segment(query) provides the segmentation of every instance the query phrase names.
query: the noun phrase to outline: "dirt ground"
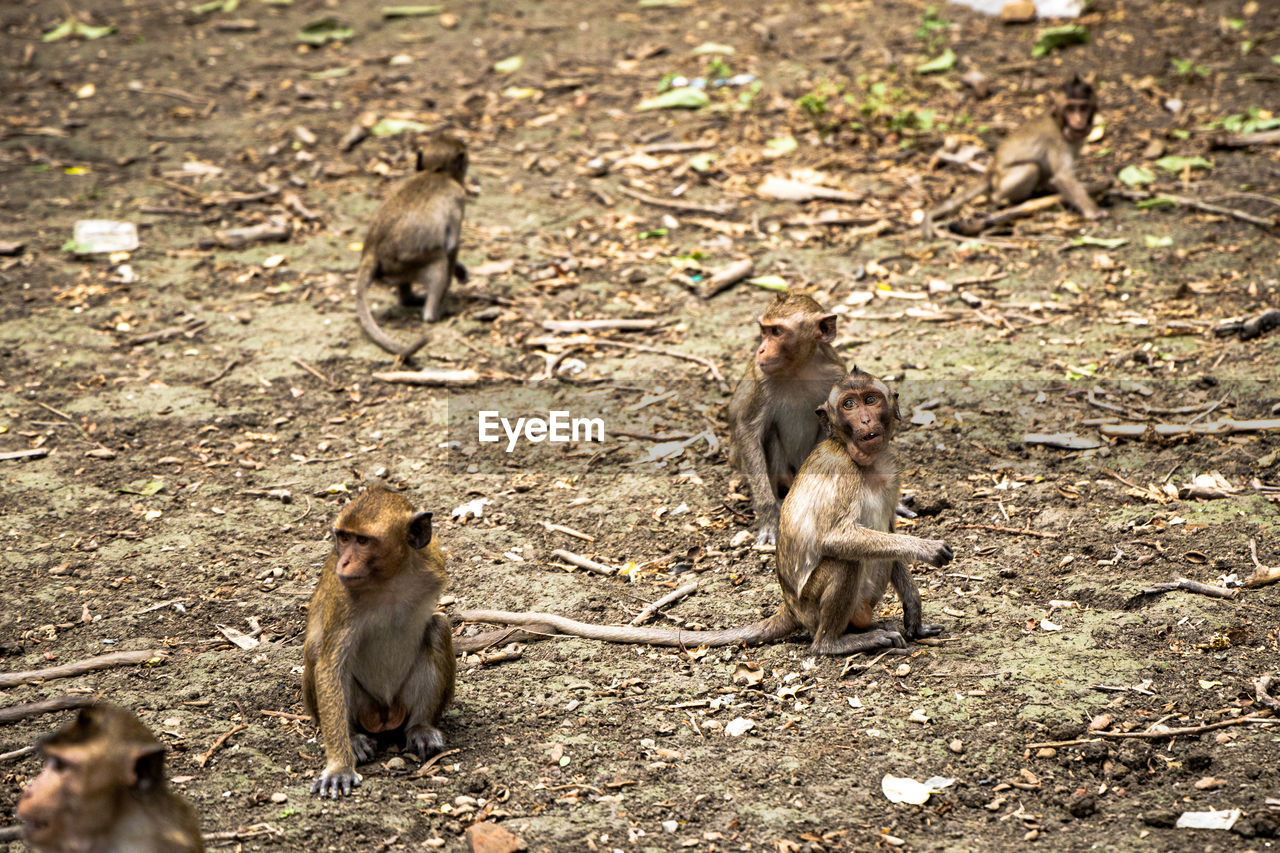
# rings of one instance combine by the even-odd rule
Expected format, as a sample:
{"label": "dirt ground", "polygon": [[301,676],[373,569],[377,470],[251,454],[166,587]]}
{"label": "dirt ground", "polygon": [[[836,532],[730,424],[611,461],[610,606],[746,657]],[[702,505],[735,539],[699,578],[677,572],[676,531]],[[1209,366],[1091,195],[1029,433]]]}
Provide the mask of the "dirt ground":
{"label": "dirt ground", "polygon": [[[165,660],[5,689],[4,706],[70,693],[99,694],[136,710],[170,749],[170,772],[218,847],[257,850],[463,849],[469,824],[496,820],[535,850],[1143,850],[1271,850],[1280,827],[1280,731],[1260,719],[1254,681],[1278,666],[1278,586],[1238,589],[1232,599],[1140,590],[1177,577],[1235,584],[1280,561],[1280,432],[1101,438],[1099,423],[1178,424],[1277,417],[1280,331],[1246,340],[1213,327],[1278,305],[1280,147],[1216,148],[1215,138],[1280,101],[1280,5],[1262,2],[1099,0],[1080,20],[1090,39],[1032,58],[1041,24],[1010,26],[954,6],[911,0],[816,3],[446,2],[443,16],[384,17],[378,4],[246,0],[203,11],[182,0],[55,4],[25,0],[0,7],[4,74],[0,166],[0,264],[0,452],[47,450],[47,455],[1,461],[0,668],[20,672],[125,649],[168,648]],[[432,512],[449,560],[451,606],[543,609],[616,624],[693,578],[700,587],[655,624],[730,627],[770,614],[781,601],[769,554],[750,549],[751,507],[727,462],[724,408],[771,293],[746,281],[708,300],[696,293],[705,276],[747,255],[766,286],[775,277],[840,311],[840,354],[898,384],[904,420],[896,451],[920,517],[902,529],[954,545],[951,566],[913,569],[940,641],[897,656],[814,660],[803,636],[770,647],[668,650],[561,639],[529,644],[510,662],[461,659],[456,701],[443,723],[449,752],[423,775],[389,744],[350,800],[322,802],[308,794],[323,757],[300,707],[301,631],[334,514],[367,477],[382,478]],[[393,362],[358,331],[351,281],[369,213],[411,168],[416,131],[358,139],[356,128],[405,120],[459,131],[473,159],[462,259],[470,268],[416,366],[477,369],[481,385],[449,389],[378,381]],[[1074,71],[1096,72],[1105,127],[1080,158],[1086,179],[1149,168],[1154,192],[1204,200],[1257,220],[1111,195],[1107,220],[1088,227],[1070,210],[1050,209],[974,240],[921,240],[910,216],[971,174],[932,158],[947,137],[993,145]],[[477,411],[528,414],[558,409],[606,421],[606,441],[518,447],[476,444]],[[142,244],[126,258],[77,255],[66,246],[79,219],[134,221]],[[771,173],[866,194],[853,203],[764,201],[754,190]],[[637,111],[675,76],[711,79],[701,109]],[[888,801],[884,776],[954,779],[921,806]],[[0,757],[0,814],[9,815],[39,759]],[[0,753],[22,748],[64,721],[64,713],[33,716],[0,729]],[[544,320],[653,319],[648,330],[553,334]],[[215,235],[279,218],[287,239],[226,249]],[[1240,808],[1232,831],[1174,828],[1180,813]],[[298,43],[299,29],[325,17],[351,28],[350,37],[315,48]],[[623,570],[610,576],[567,570],[550,552],[561,547]],[[1075,451],[1026,442],[1026,434],[1073,433],[1100,446]],[[115,33],[41,41],[70,15]],[[386,326],[403,339],[421,332],[419,319],[392,311]],[[959,59],[950,72],[915,72],[949,48]],[[1145,736],[1153,726],[1219,728],[1175,737]],[[219,629],[258,634],[248,650],[229,643]],[[694,206],[663,208],[627,195],[628,190]],[[979,69],[988,97],[961,81]]]}

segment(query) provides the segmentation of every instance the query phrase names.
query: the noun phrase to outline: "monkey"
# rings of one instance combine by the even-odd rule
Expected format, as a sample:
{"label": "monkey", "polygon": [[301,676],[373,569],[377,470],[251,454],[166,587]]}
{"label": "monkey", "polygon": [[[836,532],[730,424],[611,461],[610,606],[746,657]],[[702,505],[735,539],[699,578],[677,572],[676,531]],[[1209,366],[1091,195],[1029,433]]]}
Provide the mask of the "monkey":
{"label": "monkey", "polygon": [[444,742],[438,723],[455,690],[455,664],[449,620],[435,611],[446,580],[443,555],[432,534],[432,513],[413,510],[407,499],[381,486],[373,486],[342,509],[332,527],[333,544],[310,602],[304,645],[303,699],[307,711],[318,724],[327,764],[312,786],[312,793],[335,798],[348,794],[362,781],[354,766],[374,757],[376,735],[402,731],[407,749],[423,761],[442,750]]}
{"label": "monkey", "polygon": [[[921,622],[920,596],[906,564],[915,561],[942,567],[954,556],[946,542],[893,532],[899,485],[897,469],[888,445],[900,419],[896,396],[882,380],[856,368],[832,387],[817,412],[826,436],[802,464],[781,504],[775,569],[784,596],[781,608],[771,616],[747,626],[717,631],[688,631],[596,625],[547,614],[465,609],[454,616],[463,621],[537,626],[570,635],[611,642],[673,646],[757,644],[778,641],[802,629],[809,631],[813,653],[840,656],[882,648],[905,648],[905,640],[937,635],[941,628]],[[874,623],[873,612],[891,583],[903,604],[903,633]]]}
{"label": "monkey", "polygon": [[922,234],[925,239],[933,238],[933,221],[950,214],[984,193],[995,206],[1000,207],[1024,201],[1036,192],[1051,188],[1060,193],[1090,221],[1104,217],[1074,173],[1075,160],[1083,143],[1090,132],[1097,109],[1097,101],[1093,85],[1077,74],[1064,84],[1062,100],[1056,100],[1048,111],[1020,126],[997,147],[992,165],[987,174],[937,207],[927,212],[922,223]]}
{"label": "monkey", "polygon": [[199,853],[205,849],[195,813],[187,801],[169,788],[164,765],[165,747],[132,712],[111,704],[99,703],[80,709],[75,719],[42,741],[39,748],[46,760],[41,770],[20,795],[17,811],[26,844],[37,853]]}
{"label": "monkey", "polygon": [[[365,332],[380,347],[403,358],[409,358],[429,340],[427,335],[408,345],[398,344],[378,326],[368,306],[367,293],[370,283],[377,278],[397,286],[400,305],[421,308],[424,322],[436,322],[442,314],[444,296],[453,277],[465,283],[468,270],[457,261],[463,216],[468,155],[464,143],[449,133],[433,137],[417,155],[417,174],[401,185],[375,212],[365,240],[356,279],[357,316]],[[414,294],[412,285],[419,280],[427,287],[425,296]]]}
{"label": "monkey", "polygon": [[759,318],[760,342],[729,403],[728,416],[731,432],[730,463],[742,473],[750,490],[758,527],[757,546],[775,545],[780,506],[802,463],[821,437],[821,428],[813,408],[825,399],[832,385],[845,374],[845,366],[831,345],[836,333],[836,315],[825,311],[812,297],[780,292]]}

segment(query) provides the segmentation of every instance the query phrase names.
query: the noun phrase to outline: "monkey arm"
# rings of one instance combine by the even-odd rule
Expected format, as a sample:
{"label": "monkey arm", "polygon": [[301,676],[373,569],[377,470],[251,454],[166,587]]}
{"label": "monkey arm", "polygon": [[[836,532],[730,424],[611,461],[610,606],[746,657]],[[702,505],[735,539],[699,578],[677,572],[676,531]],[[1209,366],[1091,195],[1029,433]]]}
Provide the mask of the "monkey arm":
{"label": "monkey arm", "polygon": [[1073,158],[1067,156],[1051,161],[1053,171],[1049,181],[1053,187],[1085,217],[1092,220],[1101,218],[1103,214],[1093,201],[1085,187],[1075,176]]}
{"label": "monkey arm", "polygon": [[[771,426],[768,422],[769,412],[751,405],[752,399],[761,396],[758,387],[752,382],[752,387],[740,395],[737,391],[731,405],[730,417],[733,423],[732,437],[734,458],[747,482],[759,529],[758,544],[773,544],[777,532],[779,503],[770,480],[764,445],[765,432]],[[739,389],[746,384],[745,378]]]}
{"label": "monkey arm", "polygon": [[886,559],[935,563],[941,556],[941,548],[947,551],[946,561],[950,559],[950,549],[939,540],[926,540],[910,535],[883,532],[855,524],[838,525],[824,535],[820,541],[820,549],[823,557],[846,561],[854,561],[866,559]]}
{"label": "monkey arm", "polygon": [[349,707],[350,699],[349,692],[341,674],[344,665],[338,659],[337,643],[325,643],[321,650],[315,672],[316,711],[327,763],[320,777],[313,782],[312,793],[334,797],[349,794],[352,787],[360,784],[362,778],[354,771],[355,757],[352,745]]}

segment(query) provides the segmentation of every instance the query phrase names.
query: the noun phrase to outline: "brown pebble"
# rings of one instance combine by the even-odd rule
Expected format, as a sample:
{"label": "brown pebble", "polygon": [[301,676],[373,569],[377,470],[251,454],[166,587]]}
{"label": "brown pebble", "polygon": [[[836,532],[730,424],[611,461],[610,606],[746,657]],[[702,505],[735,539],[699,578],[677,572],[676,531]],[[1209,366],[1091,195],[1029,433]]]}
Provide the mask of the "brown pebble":
{"label": "brown pebble", "polygon": [[452,29],[456,27],[458,23],[458,19],[457,16],[451,13],[444,13],[439,16],[439,22],[442,27],[446,29]]}
{"label": "brown pebble", "polygon": [[958,755],[963,753],[964,747],[962,741],[958,739],[952,739],[948,745],[948,749],[953,753]]}
{"label": "brown pebble", "polygon": [[472,853],[515,853],[525,849],[525,844],[521,839],[502,827],[492,822],[485,822],[472,825],[466,829],[466,835],[469,847]]}
{"label": "brown pebble", "polygon": [[1000,17],[1003,23],[1026,23],[1036,20],[1037,14],[1035,3],[1030,0],[1011,0],[1005,3],[1000,12]]}
{"label": "brown pebble", "polygon": [[1050,747],[1045,747],[1038,750],[1035,757],[1042,759],[1051,759],[1057,757],[1057,749]]}
{"label": "brown pebble", "polygon": [[1088,725],[1088,731],[1101,731],[1110,727],[1113,721],[1112,715],[1106,713],[1095,716]]}
{"label": "brown pebble", "polygon": [[1194,783],[1194,787],[1199,790],[1214,790],[1222,787],[1226,784],[1226,780],[1219,778],[1210,776],[1206,776],[1198,780]]}

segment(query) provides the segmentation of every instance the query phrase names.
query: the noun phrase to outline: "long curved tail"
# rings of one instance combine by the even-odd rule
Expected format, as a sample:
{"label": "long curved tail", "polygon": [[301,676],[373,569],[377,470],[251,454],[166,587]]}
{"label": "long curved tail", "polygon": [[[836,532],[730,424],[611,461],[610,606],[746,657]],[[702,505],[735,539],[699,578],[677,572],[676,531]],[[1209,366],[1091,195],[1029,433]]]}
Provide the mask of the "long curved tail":
{"label": "long curved tail", "polygon": [[386,351],[407,359],[427,343],[430,337],[426,334],[414,343],[406,345],[399,344],[378,326],[368,306],[367,292],[377,265],[376,255],[367,251],[362,257],[357,273],[356,290],[357,313],[360,324],[369,338]]}
{"label": "long curved tail", "polygon": [[454,613],[455,618],[465,622],[483,622],[513,625],[535,625],[552,628],[561,633],[579,637],[607,642],[683,647],[688,646],[727,646],[741,643],[756,644],[780,640],[795,632],[801,625],[785,609],[767,618],[739,628],[711,631],[690,631],[590,624],[552,614],[490,610],[461,610]]}

